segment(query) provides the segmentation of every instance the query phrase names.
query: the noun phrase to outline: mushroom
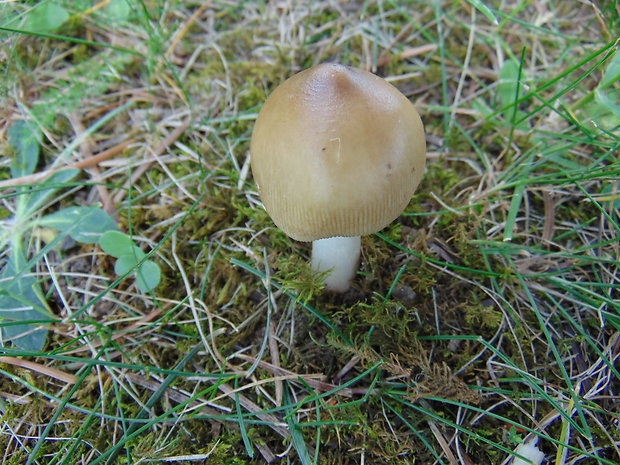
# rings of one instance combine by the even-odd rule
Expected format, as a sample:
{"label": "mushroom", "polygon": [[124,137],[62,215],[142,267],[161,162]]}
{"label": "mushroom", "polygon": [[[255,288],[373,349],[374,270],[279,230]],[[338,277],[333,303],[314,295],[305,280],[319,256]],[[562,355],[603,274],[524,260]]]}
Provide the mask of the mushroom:
{"label": "mushroom", "polygon": [[[539,465],[545,460],[545,455],[536,445],[539,439],[535,438],[529,441],[525,441],[517,446],[514,452],[515,457],[510,465]],[[522,457],[516,457],[517,455]]]}
{"label": "mushroom", "polygon": [[400,91],[383,79],[366,71],[327,62],[300,72],[279,85],[267,99],[256,120],[251,139],[251,168],[264,207],[276,225],[291,238],[300,241],[313,241],[311,266],[319,272],[332,271],[325,279],[326,288],[338,292],[346,291],[357,270],[360,252],[361,236],[379,231],[397,218],[406,207],[422,176],[426,154],[424,128],[415,107]]}

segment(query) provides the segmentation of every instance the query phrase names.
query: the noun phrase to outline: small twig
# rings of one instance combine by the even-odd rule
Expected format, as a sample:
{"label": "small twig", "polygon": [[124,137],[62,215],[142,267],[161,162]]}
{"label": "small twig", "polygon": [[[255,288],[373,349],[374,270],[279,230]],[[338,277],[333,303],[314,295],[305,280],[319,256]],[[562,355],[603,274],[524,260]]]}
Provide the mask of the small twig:
{"label": "small twig", "polygon": [[[324,378],[324,375],[320,374],[297,374],[288,370],[261,360],[258,362],[258,366],[277,376],[285,376],[294,379],[296,378],[301,379],[307,384],[318,391],[325,392],[332,390],[337,390],[340,386],[322,381],[316,378]],[[356,392],[349,388],[343,388],[338,390],[338,394],[347,397],[352,397]],[[234,356],[253,363],[255,362],[255,358],[244,354],[237,354]]]}
{"label": "small twig", "polygon": [[269,413],[261,413],[264,409],[260,407],[242,394],[240,394],[238,389],[234,389],[226,383],[219,383],[219,379],[215,378],[208,378],[208,380],[217,384],[218,389],[224,393],[228,397],[239,402],[248,412],[255,414],[258,418],[262,420],[275,432],[284,438],[289,438],[290,435],[287,424],[274,415]]}
{"label": "small twig", "polygon": [[384,49],[380,54],[377,60],[377,66],[383,66],[389,63],[394,55],[390,53],[400,41],[409,33],[415,23],[411,22],[405,25],[401,30],[393,39]]}
{"label": "small twig", "polygon": [[6,399],[15,404],[20,405],[25,405],[31,402],[31,399],[26,395],[17,395],[2,391],[0,391],[0,398],[2,398]]}
{"label": "small twig", "polygon": [[[269,331],[268,337],[269,347],[272,362],[275,367],[280,367],[280,361],[279,350],[275,334],[275,326],[273,321],[271,321],[268,329]],[[283,397],[283,385],[282,381],[276,381],[275,384],[275,397],[277,406],[281,406]]]}
{"label": "small twig", "polygon": [[169,47],[165,53],[164,57],[168,58],[173,53],[175,49],[189,30],[192,25],[204,11],[208,8],[212,8],[215,6],[210,2],[203,2],[199,7],[190,17],[183,26],[174,36]]}
{"label": "small twig", "polygon": [[117,155],[129,146],[137,141],[136,139],[131,139],[91,157],[68,165],[62,168],[52,169],[29,175],[11,179],[0,181],[0,188],[8,188],[37,183],[45,180],[54,174],[67,169],[77,168],[78,169],[85,169],[96,165],[101,162]]}
{"label": "small twig", "polygon": [[404,50],[401,52],[394,55],[391,55],[388,53],[379,57],[377,64],[379,66],[383,66],[388,64],[395,58],[402,60],[404,60],[427,53],[434,52],[437,48],[437,44],[427,44],[421,46],[409,48]]}
{"label": "small twig", "polygon": [[[433,434],[438,442],[446,457],[451,465],[458,465],[459,463],[457,459],[452,451],[448,442],[444,436],[439,429],[436,423],[432,418],[428,418],[427,422]],[[420,402],[423,407],[429,410],[433,410],[430,405],[425,399],[420,399]]]}
{"label": "small twig", "polygon": [[78,381],[76,377],[63,371],[33,362],[10,356],[0,356],[0,363],[5,363],[23,368],[45,375],[70,384],[74,384]]}
{"label": "small twig", "polygon": [[[194,400],[190,402],[191,396],[176,389],[177,388],[170,387],[165,392],[165,394],[168,398],[177,403],[186,403],[189,409],[196,410],[214,416],[213,420],[219,422],[224,423],[224,421],[216,418],[220,411],[224,411],[226,413],[230,413],[230,409],[226,407],[220,406],[210,402],[206,402],[198,400]],[[138,374],[132,373],[126,373],[125,376],[132,382],[155,393],[161,386],[161,381],[152,381]]]}
{"label": "small twig", "polygon": [[354,366],[358,364],[360,360],[361,360],[359,356],[355,355],[354,355],[336,375],[334,376],[333,381],[336,383],[340,382],[340,381]]}
{"label": "small twig", "polygon": [[427,421],[430,428],[432,432],[442,449],[448,460],[451,465],[458,465],[458,461],[454,455],[448,443],[441,432],[439,430],[434,420],[427,420]]}

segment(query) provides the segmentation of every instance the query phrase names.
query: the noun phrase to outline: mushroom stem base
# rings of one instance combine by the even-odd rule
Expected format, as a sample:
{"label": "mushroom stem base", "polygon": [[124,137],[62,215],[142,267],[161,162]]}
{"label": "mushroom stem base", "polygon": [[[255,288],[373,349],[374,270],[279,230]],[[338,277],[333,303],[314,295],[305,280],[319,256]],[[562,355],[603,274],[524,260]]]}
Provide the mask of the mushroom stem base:
{"label": "mushroom stem base", "polygon": [[337,292],[344,292],[350,288],[350,283],[354,276],[358,268],[358,264],[360,253],[361,239],[358,235],[353,237],[335,237],[313,241],[311,267],[318,272],[332,271],[325,277],[325,284],[327,289]]}

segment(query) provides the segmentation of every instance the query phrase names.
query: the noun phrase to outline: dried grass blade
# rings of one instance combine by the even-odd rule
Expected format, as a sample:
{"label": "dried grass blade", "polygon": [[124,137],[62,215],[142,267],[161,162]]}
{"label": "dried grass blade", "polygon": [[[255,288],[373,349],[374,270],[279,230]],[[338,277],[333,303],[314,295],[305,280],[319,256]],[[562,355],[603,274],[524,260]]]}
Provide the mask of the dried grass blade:
{"label": "dried grass blade", "polygon": [[0,363],[5,363],[22,368],[24,368],[39,373],[70,384],[74,384],[78,381],[76,377],[63,371],[33,362],[10,356],[0,356]]}
{"label": "dried grass blade", "polygon": [[79,161],[58,169],[52,169],[29,175],[0,181],[0,188],[7,188],[29,184],[34,184],[45,180],[54,174],[62,170],[75,168],[80,169],[89,168],[95,166],[101,162],[117,155],[127,148],[130,145],[136,142],[136,139],[131,139],[90,157],[87,159]]}

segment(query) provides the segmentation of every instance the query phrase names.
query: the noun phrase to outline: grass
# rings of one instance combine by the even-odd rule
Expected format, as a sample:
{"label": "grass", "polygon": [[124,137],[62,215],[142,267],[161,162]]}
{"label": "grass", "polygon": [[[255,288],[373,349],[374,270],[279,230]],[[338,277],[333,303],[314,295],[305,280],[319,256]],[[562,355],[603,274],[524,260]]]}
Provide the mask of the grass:
{"label": "grass", "polygon": [[[0,220],[5,230],[19,226],[24,272],[17,272],[10,241],[3,242],[0,259],[2,297],[23,288],[26,308],[36,296],[50,312],[35,323],[47,333],[43,348],[21,347],[18,339],[3,341],[0,369],[2,463],[51,464],[101,463],[508,464],[519,443],[535,441],[552,464],[612,464],[620,462],[620,414],[619,193],[620,57],[617,40],[619,8],[616,2],[466,1],[265,2],[108,0],[100,2],[49,0],[37,3],[0,2]],[[337,61],[373,71],[389,80],[417,105],[426,126],[429,157],[424,180],[402,217],[379,233],[364,238],[361,270],[347,295],[326,295],[308,266],[309,245],[288,239],[265,214],[249,171],[249,142],[254,120],[266,96],[292,73],[324,61]],[[16,224],[19,201],[33,195],[43,200],[29,218],[43,217],[70,207],[90,206],[108,214],[142,251],[138,258],[158,264],[162,280],[153,290],[139,290],[135,280],[115,273],[115,260],[96,243],[84,243],[39,222]],[[19,151],[8,135],[16,121],[27,121],[41,152],[32,174],[14,168]],[[81,171],[69,181],[52,171],[69,167]],[[25,322],[4,318],[5,330]]]}

